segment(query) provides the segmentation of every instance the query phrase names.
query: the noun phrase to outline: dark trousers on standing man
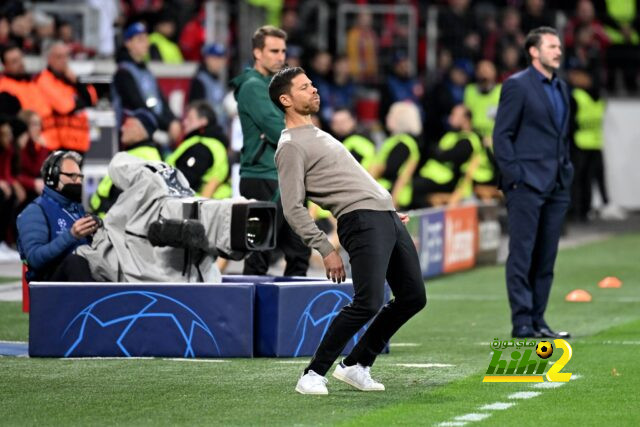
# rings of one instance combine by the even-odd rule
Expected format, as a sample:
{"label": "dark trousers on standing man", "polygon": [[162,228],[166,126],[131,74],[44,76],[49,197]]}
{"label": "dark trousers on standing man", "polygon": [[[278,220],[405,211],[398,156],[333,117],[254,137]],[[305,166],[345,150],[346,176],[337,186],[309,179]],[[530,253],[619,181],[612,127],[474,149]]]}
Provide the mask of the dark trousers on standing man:
{"label": "dark trousers on standing man", "polygon": [[506,279],[511,310],[512,323],[514,327],[527,326],[535,328],[548,327],[544,319],[544,313],[547,305],[554,274],[554,266],[565,215],[570,201],[569,190],[555,184],[554,189],[541,193],[526,184],[522,183],[505,192],[509,227],[509,253],[506,265]]}
{"label": "dark trousers on standing man", "polygon": [[[276,228],[276,247],[284,253],[286,264],[284,276],[306,276],[308,268],[311,251],[303,242],[284,219],[282,207],[279,195],[279,188],[277,180],[249,178],[240,178],[240,194],[247,199],[254,199],[264,201],[272,201],[277,203]],[[243,275],[266,275],[273,257],[273,251],[252,252],[253,253],[244,260]]]}
{"label": "dark trousers on standing man", "polygon": [[[349,366],[358,363],[364,366],[371,366],[380,352],[384,349],[392,335],[408,320],[426,305],[426,293],[415,245],[395,211],[356,210],[343,215],[338,220],[338,233],[341,244],[349,254],[354,288],[353,301],[342,309],[332,322],[304,373],[310,370],[324,376],[351,338],[370,320],[375,316],[374,320],[362,337],[344,361]],[[384,289],[385,277],[395,297],[380,310],[384,302]]]}

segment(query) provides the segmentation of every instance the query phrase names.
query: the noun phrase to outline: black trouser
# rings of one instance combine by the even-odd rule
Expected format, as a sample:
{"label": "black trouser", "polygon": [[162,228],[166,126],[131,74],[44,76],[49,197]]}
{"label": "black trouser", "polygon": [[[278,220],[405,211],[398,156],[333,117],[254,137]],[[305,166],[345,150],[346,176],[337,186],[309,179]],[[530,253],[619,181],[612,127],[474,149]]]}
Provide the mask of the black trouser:
{"label": "black trouser", "polygon": [[[284,219],[282,207],[279,195],[275,201],[274,196],[278,190],[278,181],[274,180],[247,178],[240,178],[240,192],[243,198],[277,202],[276,229],[276,246],[284,253],[286,264],[284,276],[306,276],[310,257],[311,251],[295,233]],[[243,275],[262,275],[266,274],[273,256],[273,251],[254,252],[244,260]]]}
{"label": "black trouser", "polygon": [[608,204],[608,197],[605,184],[602,152],[599,150],[583,150],[576,148],[572,148],[572,162],[575,168],[575,174],[572,186],[572,203],[570,212],[572,217],[581,220],[586,220],[592,204],[592,184],[596,183],[604,204]]}
{"label": "black trouser", "polygon": [[[380,352],[384,349],[392,335],[408,320],[426,305],[426,294],[417,252],[412,240],[395,211],[383,211],[358,210],[342,215],[338,220],[338,233],[341,244],[349,254],[353,280],[354,292],[353,301],[344,307],[332,322],[305,372],[311,370],[324,376],[351,338],[375,315],[375,319],[345,360],[346,365],[358,363],[365,366],[371,366]],[[385,278],[390,285],[394,298],[380,309],[384,301],[384,288]]]}
{"label": "black trouser", "polygon": [[95,282],[91,275],[91,273],[88,262],[84,257],[72,253],[66,256],[51,275],[45,281],[58,282]]}

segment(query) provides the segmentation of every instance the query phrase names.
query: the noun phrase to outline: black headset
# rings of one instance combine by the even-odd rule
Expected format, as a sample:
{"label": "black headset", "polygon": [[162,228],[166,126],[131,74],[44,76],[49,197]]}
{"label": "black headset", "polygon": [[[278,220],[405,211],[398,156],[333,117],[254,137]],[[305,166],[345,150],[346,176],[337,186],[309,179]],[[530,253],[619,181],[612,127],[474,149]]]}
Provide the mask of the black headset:
{"label": "black headset", "polygon": [[61,150],[57,150],[50,155],[46,160],[42,167],[41,171],[44,181],[45,185],[52,188],[56,187],[59,181],[60,173],[60,165],[62,157],[67,153],[67,151]]}

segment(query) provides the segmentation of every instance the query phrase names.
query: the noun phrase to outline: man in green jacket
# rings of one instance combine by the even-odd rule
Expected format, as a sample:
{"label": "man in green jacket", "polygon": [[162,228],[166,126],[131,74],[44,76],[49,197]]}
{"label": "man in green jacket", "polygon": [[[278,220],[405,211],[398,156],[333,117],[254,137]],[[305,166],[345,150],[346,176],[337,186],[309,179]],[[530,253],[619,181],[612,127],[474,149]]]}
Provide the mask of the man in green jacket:
{"label": "man in green jacket", "polygon": [[[240,194],[249,199],[272,201],[277,203],[277,248],[283,252],[286,260],[285,276],[305,276],[308,269],[310,250],[293,231],[284,219],[281,206],[277,172],[274,157],[281,132],[284,128],[284,114],[269,100],[268,87],[271,77],[285,65],[286,43],[286,32],[272,26],[262,26],[254,34],[252,40],[254,63],[253,68],[249,68],[231,81],[238,106],[238,111],[244,139],[240,160]],[[245,260],[243,275],[263,275],[267,273],[272,256],[272,252],[255,252]]]}

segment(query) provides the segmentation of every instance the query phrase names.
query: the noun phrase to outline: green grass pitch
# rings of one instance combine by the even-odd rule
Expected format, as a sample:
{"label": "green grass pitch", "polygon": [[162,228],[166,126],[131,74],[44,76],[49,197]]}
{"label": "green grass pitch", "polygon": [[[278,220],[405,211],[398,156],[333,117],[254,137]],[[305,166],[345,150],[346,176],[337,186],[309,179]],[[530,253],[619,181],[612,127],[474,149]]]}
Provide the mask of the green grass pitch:
{"label": "green grass pitch", "polygon": [[[526,383],[481,383],[491,355],[488,343],[495,338],[507,339],[510,329],[503,266],[487,267],[427,281],[428,308],[404,326],[394,338],[390,355],[381,356],[371,372],[388,388],[384,393],[362,393],[329,378],[329,396],[303,396],[294,392],[295,383],[307,359],[228,359],[224,361],[124,360],[73,360],[0,357],[0,425],[323,425],[513,425],[524,426],[561,425],[565,426],[640,425],[640,378],[637,357],[640,347],[640,265],[638,258],[640,235],[634,234],[561,251],[546,318],[551,326],[572,331],[573,357],[564,370],[579,377],[556,388],[538,388]],[[0,304],[0,340],[27,341],[27,316],[20,313],[20,304],[4,302]],[[593,294],[592,303],[566,303],[563,295],[575,288],[584,288]],[[624,281],[621,289],[599,289],[596,282],[612,274]],[[494,403],[514,404],[504,410],[482,408]],[[440,364],[453,366],[427,367],[406,367],[401,364]],[[511,398],[518,392],[531,392],[527,399]]]}

